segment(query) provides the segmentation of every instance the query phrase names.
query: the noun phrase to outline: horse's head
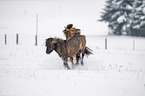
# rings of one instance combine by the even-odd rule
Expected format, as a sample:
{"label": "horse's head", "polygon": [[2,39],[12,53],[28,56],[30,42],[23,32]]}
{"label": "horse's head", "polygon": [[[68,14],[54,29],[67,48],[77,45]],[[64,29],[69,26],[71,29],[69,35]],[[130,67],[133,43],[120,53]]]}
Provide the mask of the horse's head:
{"label": "horse's head", "polygon": [[49,54],[55,49],[55,47],[54,43],[56,43],[56,40],[53,38],[49,38],[47,39],[46,40],[45,45],[47,48],[46,49],[46,53]]}
{"label": "horse's head", "polygon": [[70,32],[72,36],[73,35],[79,33],[80,35],[80,29],[75,29],[77,28],[74,27],[70,28]]}

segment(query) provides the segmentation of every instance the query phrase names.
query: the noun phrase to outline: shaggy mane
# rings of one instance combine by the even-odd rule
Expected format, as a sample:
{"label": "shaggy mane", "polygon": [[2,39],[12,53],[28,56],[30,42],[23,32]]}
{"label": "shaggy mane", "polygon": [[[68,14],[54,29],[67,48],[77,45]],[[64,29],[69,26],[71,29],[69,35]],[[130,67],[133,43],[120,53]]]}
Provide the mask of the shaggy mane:
{"label": "shaggy mane", "polygon": [[45,44],[46,47],[48,45],[48,41],[51,41],[49,40],[53,41],[54,40],[58,42],[64,42],[64,40],[59,38],[55,38],[57,37],[53,38],[50,38],[46,39]]}

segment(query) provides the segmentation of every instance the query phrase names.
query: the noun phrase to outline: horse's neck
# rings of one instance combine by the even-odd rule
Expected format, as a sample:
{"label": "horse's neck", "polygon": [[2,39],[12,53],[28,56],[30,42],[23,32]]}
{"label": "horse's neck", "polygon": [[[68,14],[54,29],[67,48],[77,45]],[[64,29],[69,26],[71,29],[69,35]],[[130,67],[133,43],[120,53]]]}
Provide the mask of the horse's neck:
{"label": "horse's neck", "polygon": [[79,36],[81,35],[79,34],[73,34],[68,40],[67,38],[67,42],[69,42],[73,39],[75,39]]}
{"label": "horse's neck", "polygon": [[65,41],[61,42],[63,41],[59,42],[59,40],[55,45],[55,51],[58,53],[60,57],[64,57],[64,55],[65,55],[67,51],[66,42]]}

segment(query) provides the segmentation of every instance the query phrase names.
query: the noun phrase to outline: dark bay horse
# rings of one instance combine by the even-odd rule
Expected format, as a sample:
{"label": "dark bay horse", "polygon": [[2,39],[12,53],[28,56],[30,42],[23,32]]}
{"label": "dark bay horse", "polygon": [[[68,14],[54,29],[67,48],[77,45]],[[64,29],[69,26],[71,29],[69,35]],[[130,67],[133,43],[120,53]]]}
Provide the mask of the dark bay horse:
{"label": "dark bay horse", "polygon": [[55,50],[62,59],[64,63],[64,65],[67,69],[71,69],[70,68],[68,64],[68,58],[70,58],[73,65],[73,56],[75,56],[80,50],[82,54],[81,63],[83,66],[83,61],[85,48],[86,44],[86,39],[84,35],[75,34],[75,35],[70,38],[67,40],[65,40],[57,38],[50,38],[46,39],[46,44],[47,50],[46,48],[46,53],[49,54],[54,50]]}

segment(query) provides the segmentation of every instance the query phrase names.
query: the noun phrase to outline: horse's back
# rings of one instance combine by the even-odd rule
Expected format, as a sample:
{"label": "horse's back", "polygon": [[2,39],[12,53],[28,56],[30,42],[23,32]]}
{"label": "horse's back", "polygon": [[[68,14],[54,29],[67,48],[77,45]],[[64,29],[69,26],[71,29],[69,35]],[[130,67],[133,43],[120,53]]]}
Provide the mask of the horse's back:
{"label": "horse's back", "polygon": [[77,34],[75,35],[69,39],[67,41],[67,48],[68,52],[70,55],[75,54],[80,50],[84,49],[86,44],[86,40],[84,35],[81,35]]}
{"label": "horse's back", "polygon": [[77,39],[82,40],[86,40],[86,39],[85,35],[75,34],[75,35],[68,39],[67,41],[69,42]]}
{"label": "horse's back", "polygon": [[78,35],[77,39],[81,42],[84,47],[86,44],[86,36],[84,35]]}
{"label": "horse's back", "polygon": [[83,42],[86,42],[86,38],[85,35],[79,35],[78,38],[79,39]]}

